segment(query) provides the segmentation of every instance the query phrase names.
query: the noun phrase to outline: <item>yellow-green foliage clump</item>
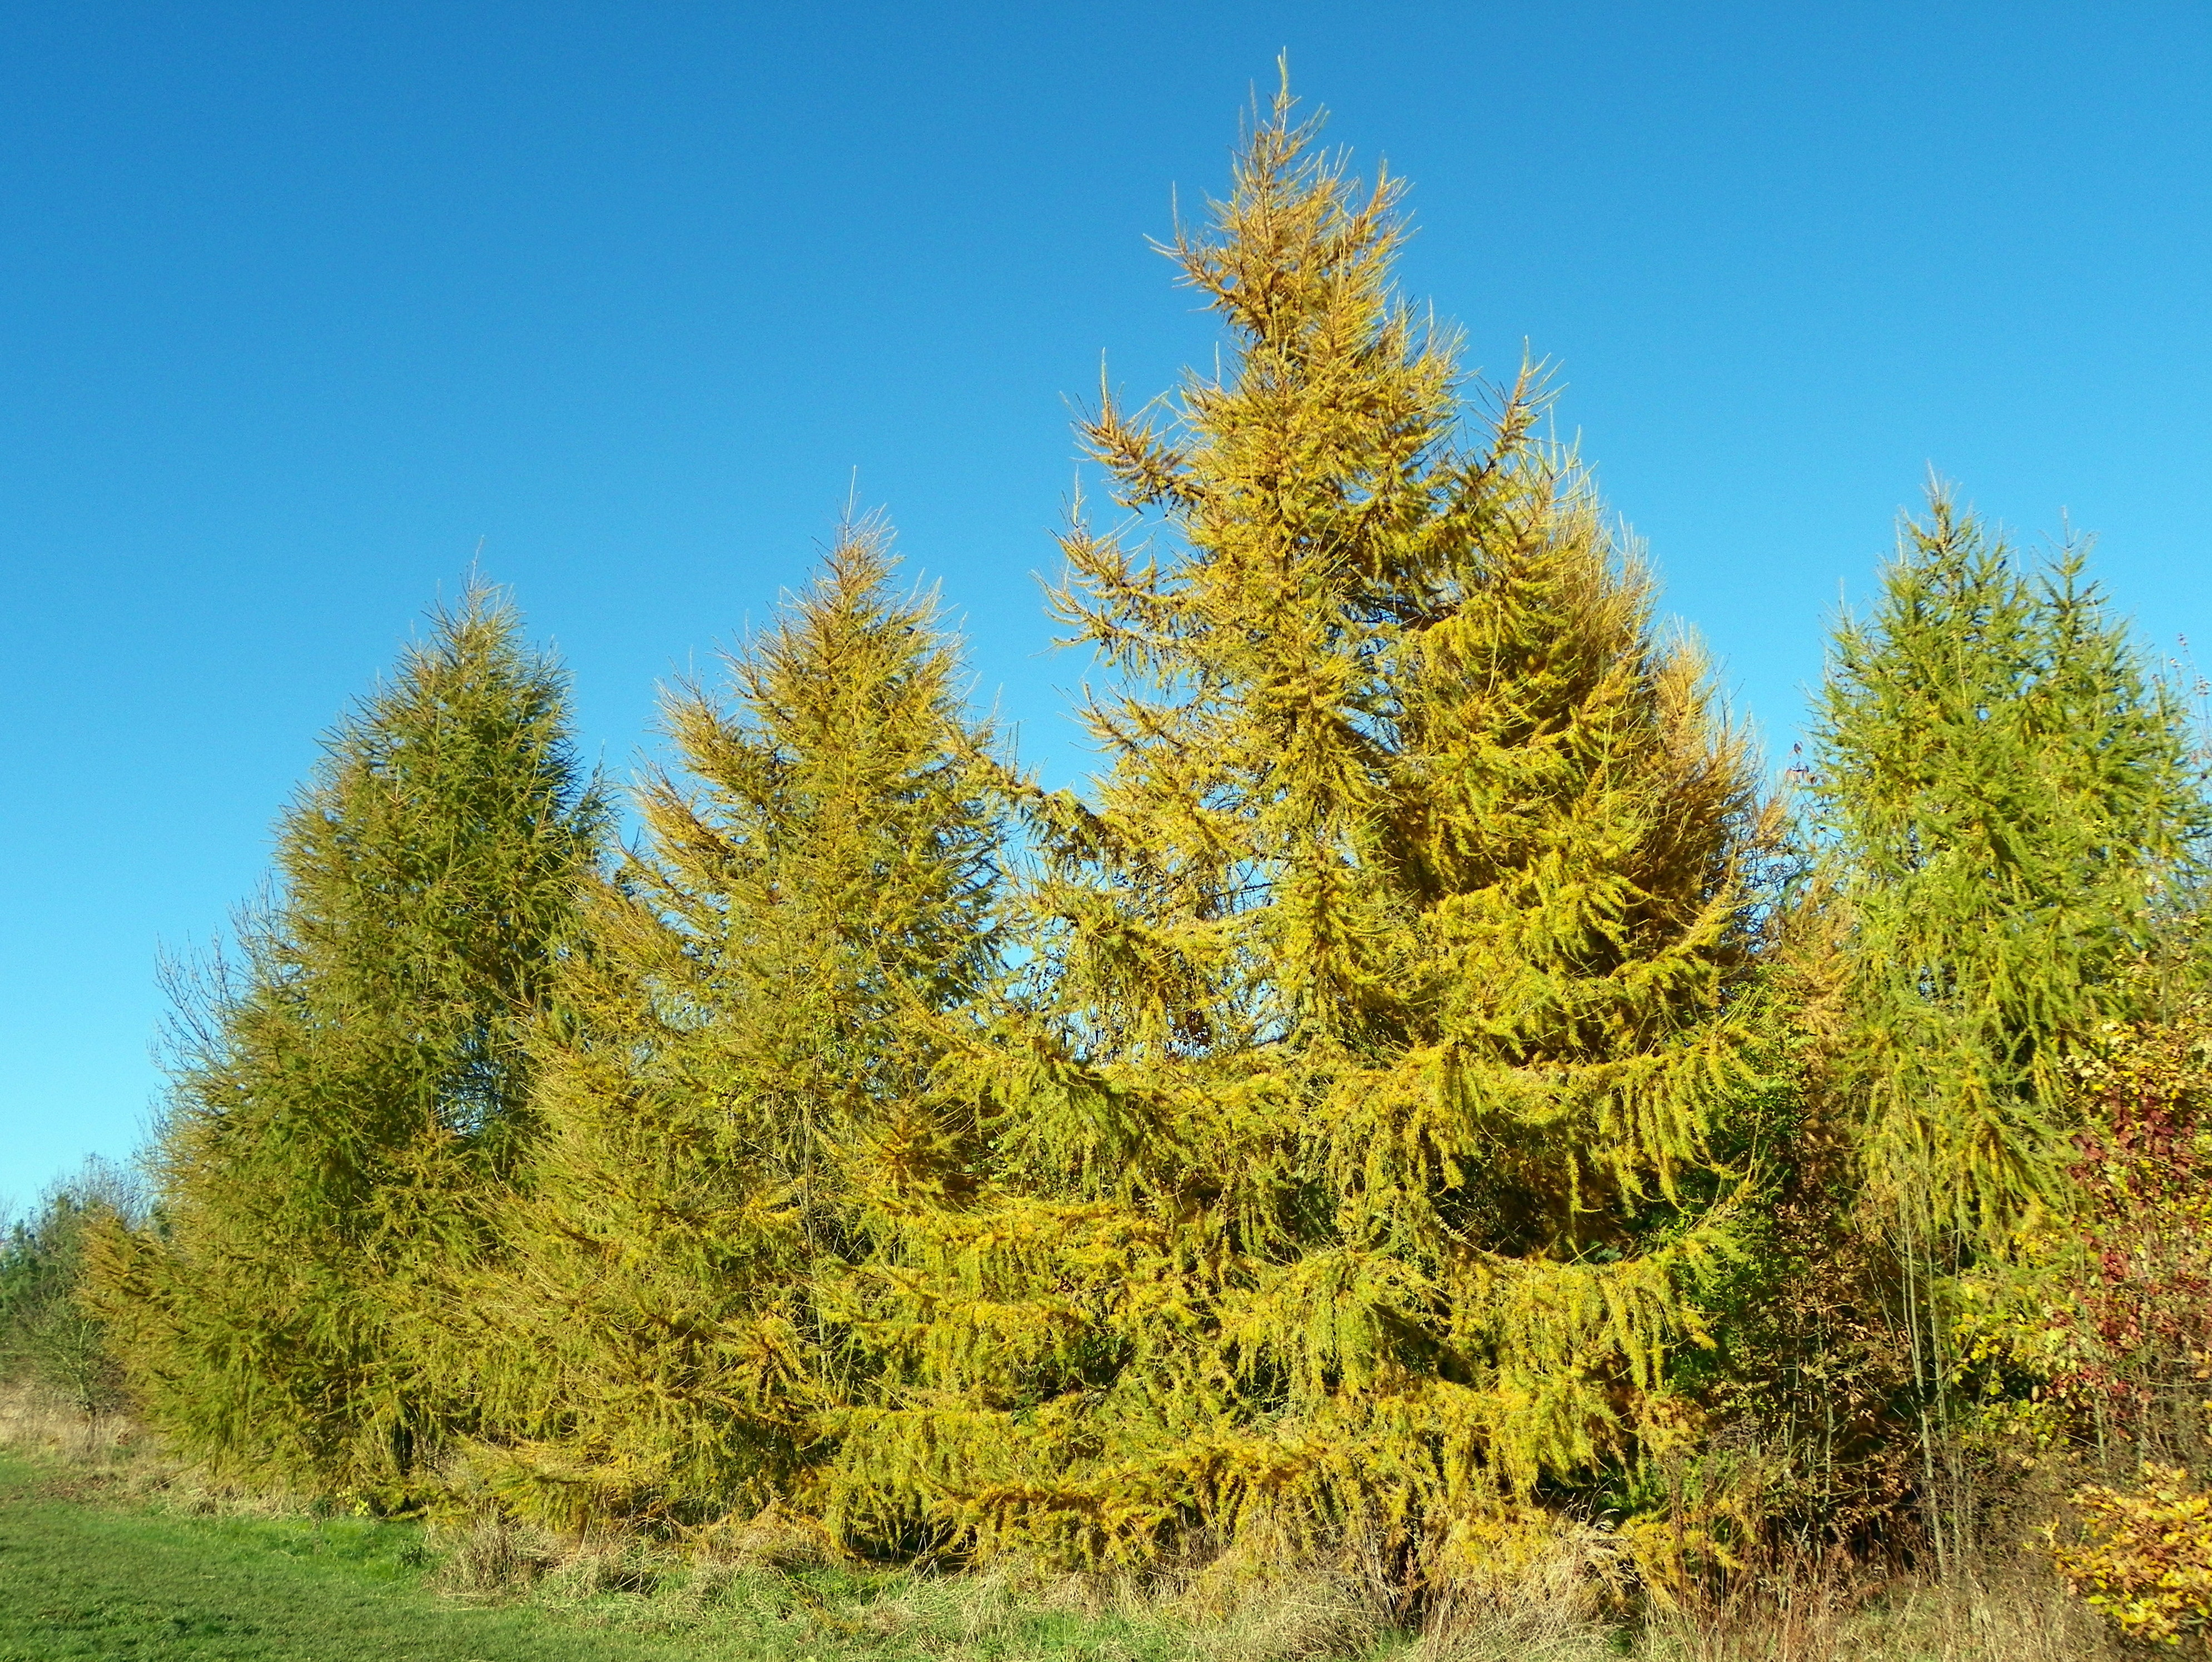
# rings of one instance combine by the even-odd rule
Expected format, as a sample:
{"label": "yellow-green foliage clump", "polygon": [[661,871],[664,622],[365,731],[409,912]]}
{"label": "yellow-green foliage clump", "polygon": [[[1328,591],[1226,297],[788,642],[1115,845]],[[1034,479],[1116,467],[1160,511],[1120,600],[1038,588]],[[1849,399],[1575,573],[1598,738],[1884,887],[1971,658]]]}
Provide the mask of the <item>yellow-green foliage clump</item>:
{"label": "yellow-green foliage clump", "polygon": [[2088,1603],[2106,1610],[2130,1636],[2173,1645],[2212,1624],[2212,1498],[2191,1486],[2187,1469],[2145,1463],[2138,1488],[2123,1489],[2100,1485],[2086,1487],[2073,1498],[2085,1516],[2085,1540],[2056,1549],[2059,1571]]}

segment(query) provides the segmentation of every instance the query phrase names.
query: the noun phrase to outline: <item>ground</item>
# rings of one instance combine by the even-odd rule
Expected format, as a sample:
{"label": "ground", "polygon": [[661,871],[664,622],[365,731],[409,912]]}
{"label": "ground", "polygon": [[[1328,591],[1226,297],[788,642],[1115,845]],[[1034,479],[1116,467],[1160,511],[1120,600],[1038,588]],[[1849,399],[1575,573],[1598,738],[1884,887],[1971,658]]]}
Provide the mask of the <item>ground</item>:
{"label": "ground", "polygon": [[424,1533],[415,1525],[365,1519],[209,1515],[108,1489],[83,1471],[0,1452],[0,1662],[835,1662],[960,1655],[978,1659],[1052,1658],[1060,1662],[1145,1662],[1191,1653],[1166,1627],[977,1598],[973,1586],[937,1593],[912,1578],[830,1570],[799,1576],[736,1570],[653,1586],[649,1578],[602,1573],[548,1597],[469,1601],[438,1589]]}

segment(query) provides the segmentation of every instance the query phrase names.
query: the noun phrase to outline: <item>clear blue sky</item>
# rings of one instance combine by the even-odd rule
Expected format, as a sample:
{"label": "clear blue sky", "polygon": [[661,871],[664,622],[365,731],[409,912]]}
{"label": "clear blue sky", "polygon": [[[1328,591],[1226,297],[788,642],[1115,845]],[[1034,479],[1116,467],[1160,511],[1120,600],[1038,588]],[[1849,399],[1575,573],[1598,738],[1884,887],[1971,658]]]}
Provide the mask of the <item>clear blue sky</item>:
{"label": "clear blue sky", "polygon": [[1102,351],[1121,387],[1149,395],[1212,338],[1145,240],[1223,179],[1240,107],[1287,47],[1297,85],[1363,162],[1383,155],[1415,185],[1408,287],[1466,326],[1476,365],[1508,371],[1527,342],[1563,366],[1561,414],[1662,568],[1668,606],[1705,636],[1739,704],[1786,752],[1838,596],[1861,594],[1929,465],[2030,539],[2072,522],[2101,533],[2097,569],[2152,638],[2212,632],[2212,10],[2200,0],[2118,5],[106,5],[0,7],[0,1195],[22,1199],[88,1152],[127,1153],[155,1097],[156,950],[205,941],[266,868],[269,824],[328,726],[476,550],[572,663],[588,748],[622,771],[648,742],[655,682],[735,636],[805,573],[854,476],[969,624],[980,682],[1059,776],[1075,770],[1057,696],[1083,666],[1051,656],[1033,582],[1074,473],[1066,399],[1095,389]]}

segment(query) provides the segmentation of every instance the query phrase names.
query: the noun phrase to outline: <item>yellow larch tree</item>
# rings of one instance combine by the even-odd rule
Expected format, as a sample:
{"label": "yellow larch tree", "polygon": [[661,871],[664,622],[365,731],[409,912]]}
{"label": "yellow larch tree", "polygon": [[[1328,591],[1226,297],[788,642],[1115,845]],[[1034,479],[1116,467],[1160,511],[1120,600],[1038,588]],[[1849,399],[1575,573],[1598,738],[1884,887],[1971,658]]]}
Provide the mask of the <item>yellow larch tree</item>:
{"label": "yellow larch tree", "polygon": [[1390,272],[1406,232],[1395,181],[1360,188],[1282,97],[1254,124],[1228,198],[1171,253],[1231,336],[1222,368],[1145,413],[1105,398],[1082,432],[1127,517],[1103,529],[1077,510],[1057,606],[1110,672],[1084,711],[1107,764],[1089,795],[1031,791],[1030,989],[964,1056],[986,1146],[974,1190],[911,1224],[897,1286],[912,1341],[862,1407],[840,1472],[847,1505],[982,1552],[1138,1563],[1198,1532],[1264,1551],[1379,1549],[1416,1580],[1449,1572],[1511,1511],[1633,1454],[1666,1415],[1669,1348],[1704,1342],[1694,1286],[1729,1251],[1731,1177],[1710,1152],[1711,1129],[1753,1084],[1755,859],[1771,827],[1744,742],[1716,711],[1695,650],[1656,631],[1650,582],[1571,459],[1535,435],[1542,400],[1524,375],[1470,443],[1454,343],[1395,295]]}

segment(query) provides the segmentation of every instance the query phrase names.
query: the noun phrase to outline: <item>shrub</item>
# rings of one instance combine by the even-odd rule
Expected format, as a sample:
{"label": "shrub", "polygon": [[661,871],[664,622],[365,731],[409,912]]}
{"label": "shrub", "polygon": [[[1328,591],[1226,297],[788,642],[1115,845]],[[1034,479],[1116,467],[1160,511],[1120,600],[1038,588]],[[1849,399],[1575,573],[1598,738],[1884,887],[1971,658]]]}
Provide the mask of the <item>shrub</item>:
{"label": "shrub", "polygon": [[2146,1462],[2141,1469],[2142,1488],[2131,1492],[2100,1485],[2083,1488],[2072,1499],[2086,1515],[2086,1539],[2055,1549],[2057,1566],[2077,1595],[2109,1614],[2130,1637],[2178,1645],[2184,1633],[2202,1633],[2212,1620],[2212,1497],[2190,1486],[2187,1469]]}

